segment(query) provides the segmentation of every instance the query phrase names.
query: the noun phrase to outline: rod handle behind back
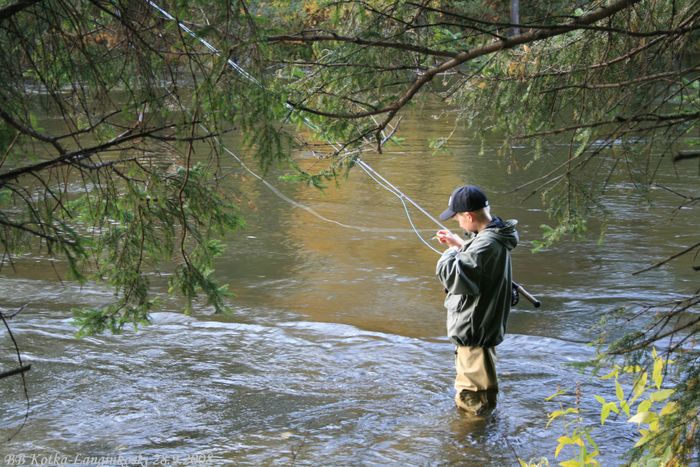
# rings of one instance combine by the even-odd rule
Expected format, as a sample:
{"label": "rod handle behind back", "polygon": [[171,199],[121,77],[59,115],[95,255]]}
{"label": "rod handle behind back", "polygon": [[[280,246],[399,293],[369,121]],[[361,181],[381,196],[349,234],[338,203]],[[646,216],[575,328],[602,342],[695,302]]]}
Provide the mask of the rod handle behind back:
{"label": "rod handle behind back", "polygon": [[513,281],[512,283],[514,288],[536,308],[538,308],[541,306],[541,302],[532,295],[521,285]]}

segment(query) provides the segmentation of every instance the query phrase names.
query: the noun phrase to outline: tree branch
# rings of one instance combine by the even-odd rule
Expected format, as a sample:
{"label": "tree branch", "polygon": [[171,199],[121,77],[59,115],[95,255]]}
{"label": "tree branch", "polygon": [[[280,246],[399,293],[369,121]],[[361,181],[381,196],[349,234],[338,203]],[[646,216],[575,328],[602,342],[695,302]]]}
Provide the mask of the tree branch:
{"label": "tree branch", "polygon": [[[593,128],[618,123],[641,122],[662,122],[677,121],[681,122],[689,120],[694,120],[700,118],[700,112],[695,113],[659,115],[657,114],[642,114],[629,117],[622,116],[618,116],[611,120],[607,120],[558,128],[557,129],[522,135],[514,136],[514,139],[525,139],[537,137],[550,136],[571,131],[587,128]],[[647,129],[653,129],[654,127],[644,128]]]}
{"label": "tree branch", "polygon": [[[189,143],[210,138],[215,134],[209,134],[201,136],[181,137],[156,134],[176,125],[172,124],[135,132],[141,125],[141,120],[116,137],[104,143],[91,147],[70,152],[66,152],[57,141],[58,138],[51,137],[38,133],[33,129],[17,123],[12,117],[0,109],[0,116],[20,131],[44,142],[51,143],[61,155],[49,160],[11,170],[0,175],[0,186],[25,174],[36,172],[59,165],[74,164],[101,152],[107,151],[130,141],[142,138],[149,138],[160,141],[184,141]],[[68,137],[65,135],[60,138]]]}
{"label": "tree branch", "polygon": [[[700,26],[684,27],[680,27],[669,30],[632,31],[632,30],[602,26],[586,25],[581,25],[579,29],[601,32],[616,33],[626,35],[633,37],[646,37],[659,36],[678,35],[696,31],[700,28]],[[469,22],[497,28],[510,28],[517,27],[525,29],[537,29],[542,30],[559,28],[560,25],[533,24],[522,23],[518,24],[507,22],[493,22],[471,17],[447,10],[426,6],[425,9],[438,13],[454,17]],[[406,4],[418,7],[419,5],[410,1]],[[698,14],[697,12],[691,15],[691,19]],[[568,17],[575,20],[577,17]],[[466,24],[461,27],[470,27]]]}
{"label": "tree branch", "polygon": [[[614,355],[618,355],[643,349],[647,349],[649,345],[662,339],[676,334],[686,329],[694,327],[700,323],[700,317],[696,318],[689,322],[674,328],[664,333],[658,333],[651,337],[646,339],[638,344],[632,347],[616,350],[610,353]],[[697,333],[697,329],[690,333],[693,334]]]}
{"label": "tree branch", "polygon": [[569,89],[585,89],[589,90],[598,89],[612,89],[637,84],[660,80],[670,77],[675,77],[700,70],[700,66],[694,66],[680,71],[664,72],[651,75],[645,76],[630,80],[616,83],[590,84],[570,85],[561,86],[541,91],[541,94],[544,94]]}
{"label": "tree branch", "polygon": [[42,0],[20,0],[15,3],[7,6],[0,9],[0,21],[5,20],[10,18],[21,11],[31,6],[40,2]]}
{"label": "tree branch", "polygon": [[20,230],[41,238],[51,241],[59,243],[60,242],[66,243],[70,245],[75,245],[75,242],[70,240],[64,239],[60,239],[56,237],[40,232],[24,226],[24,225],[11,222],[4,219],[0,217],[0,224],[8,227]]}
{"label": "tree branch", "polygon": [[681,256],[686,254],[699,247],[700,247],[700,241],[682,251],[675,254],[653,265],[643,269],[634,272],[633,275],[637,275],[659,267]]}
{"label": "tree branch", "polygon": [[400,109],[417,94],[420,89],[437,75],[468,61],[478,57],[491,54],[501,50],[512,48],[516,46],[560,35],[579,29],[584,25],[588,25],[609,17],[639,2],[641,0],[617,0],[588,14],[577,18],[565,24],[545,30],[541,29],[521,34],[502,41],[496,41],[481,47],[460,53],[455,57],[433,68],[418,78],[408,90],[392,105],[387,108],[388,114],[384,120],[377,129],[377,140],[380,140],[380,131],[386,127]]}
{"label": "tree branch", "polygon": [[398,112],[402,108],[429,82],[437,75],[445,72],[475,58],[536,41],[564,34],[609,17],[642,0],[618,0],[605,7],[600,8],[586,15],[576,18],[568,23],[544,30],[534,30],[503,40],[495,41],[483,46],[459,53],[448,60],[418,76],[404,94],[390,105],[375,110],[355,113],[336,113],[326,112],[298,105],[288,100],[288,104],[300,110],[332,118],[355,119],[384,114],[388,114],[385,118],[376,128],[377,141],[381,141],[381,132],[390,122]]}
{"label": "tree branch", "polygon": [[17,120],[2,108],[0,108],[0,117],[4,120],[11,126],[22,133],[30,136],[40,141],[50,144],[55,147],[58,152],[62,154],[66,154],[62,146],[58,143],[58,139],[38,132],[32,128],[25,125]]}
{"label": "tree branch", "polygon": [[700,158],[700,150],[692,150],[682,151],[683,150],[679,151],[677,155],[673,157],[673,163],[683,160],[691,159]]}
{"label": "tree branch", "polygon": [[421,53],[426,55],[444,57],[454,57],[458,55],[458,52],[441,51],[415,45],[397,42],[383,41],[373,41],[355,37],[342,36],[333,32],[328,32],[325,34],[310,34],[309,31],[303,31],[299,34],[295,35],[280,35],[267,37],[265,40],[270,43],[279,42],[303,42],[301,43],[329,41],[355,43],[353,44],[377,47],[390,48],[394,49]]}
{"label": "tree branch", "polygon": [[59,165],[68,164],[90,157],[95,154],[134,139],[152,136],[156,132],[172,126],[168,126],[135,133],[130,130],[125,132],[121,135],[105,143],[88,148],[70,152],[64,152],[58,157],[45,161],[11,170],[0,175],[0,187],[9,181],[31,172],[36,172]]}

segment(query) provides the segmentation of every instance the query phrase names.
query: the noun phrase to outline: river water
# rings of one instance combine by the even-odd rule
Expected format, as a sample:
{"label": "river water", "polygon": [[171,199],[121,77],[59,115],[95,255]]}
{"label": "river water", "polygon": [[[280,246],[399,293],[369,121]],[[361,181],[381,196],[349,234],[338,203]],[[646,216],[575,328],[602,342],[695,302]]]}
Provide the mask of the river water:
{"label": "river water", "polygon": [[[214,315],[202,305],[189,317],[178,313],[178,302],[166,300],[164,310],[153,314],[152,324],[135,332],[75,339],[70,308],[105,303],[111,292],[94,285],[83,287],[57,280],[46,258],[29,255],[17,258],[16,268],[0,271],[0,304],[7,312],[28,302],[26,309],[10,321],[25,362],[33,364],[27,378],[30,401],[28,420],[11,441],[0,444],[0,463],[106,463],[110,465],[129,460],[165,465],[209,460],[214,465],[388,465],[394,464],[492,466],[517,465],[517,458],[532,459],[547,455],[554,464],[554,449],[565,428],[556,422],[546,429],[547,414],[559,406],[544,399],[559,388],[581,384],[582,413],[595,423],[595,393],[614,398],[609,382],[596,380],[569,365],[595,354],[586,343],[595,337],[598,319],[622,305],[674,298],[697,287],[689,256],[638,277],[630,274],[696,242],[697,207],[673,211],[679,200],[663,188],[650,191],[651,204],[622,180],[613,184],[602,202],[611,214],[602,244],[594,227],[585,240],[565,240],[535,255],[530,250],[547,218],[537,199],[509,190],[547,169],[544,164],[510,174],[497,154],[502,141],[494,138],[482,146],[468,130],[457,130],[446,152],[432,154],[426,148],[428,139],[449,133],[452,124],[424,109],[402,123],[403,143],[364,160],[433,214],[443,211],[452,188],[465,182],[480,184],[490,195],[494,215],[518,219],[521,243],[513,253],[514,277],[544,302],[538,310],[523,300],[512,312],[506,341],[498,347],[500,391],[497,411],[478,421],[459,412],[453,405],[453,348],[446,338],[441,289],[433,275],[437,255],[420,242],[410,227],[401,203],[356,167],[339,189],[317,190],[268,178],[288,196],[333,220],[362,229],[341,227],[284,202],[231,159],[225,160],[232,184],[242,192],[248,227],[227,239],[228,249],[217,265],[217,276],[236,293],[231,317]],[[1,380],[0,433],[5,441],[23,425],[26,407],[19,377]],[[634,440],[635,426],[611,418],[604,431],[594,430],[604,465],[615,465]],[[697,190],[697,166],[674,168],[670,163],[661,166],[660,182],[680,192]],[[0,368],[9,369],[14,358],[11,342],[3,329]],[[413,208],[412,217],[427,242],[437,228]],[[565,149],[554,146],[546,153],[561,158]]]}

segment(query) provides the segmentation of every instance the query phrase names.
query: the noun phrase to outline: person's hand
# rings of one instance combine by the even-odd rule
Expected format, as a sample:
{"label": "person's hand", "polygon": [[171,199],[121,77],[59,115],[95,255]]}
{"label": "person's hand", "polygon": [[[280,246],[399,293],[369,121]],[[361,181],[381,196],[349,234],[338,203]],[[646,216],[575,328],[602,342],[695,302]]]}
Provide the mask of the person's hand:
{"label": "person's hand", "polygon": [[447,230],[439,230],[435,235],[439,242],[448,246],[460,248],[464,244],[464,240],[458,236]]}

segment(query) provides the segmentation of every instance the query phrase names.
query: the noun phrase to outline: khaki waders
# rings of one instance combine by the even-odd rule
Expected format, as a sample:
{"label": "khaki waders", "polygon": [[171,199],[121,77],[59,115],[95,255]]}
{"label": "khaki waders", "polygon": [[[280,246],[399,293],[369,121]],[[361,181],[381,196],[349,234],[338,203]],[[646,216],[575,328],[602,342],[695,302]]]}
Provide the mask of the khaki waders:
{"label": "khaki waders", "polygon": [[495,407],[498,389],[498,384],[495,365],[496,361],[496,355],[495,348],[457,346],[455,353],[456,376],[455,383],[456,394],[455,401],[458,407],[472,414],[481,415],[487,410]]}

